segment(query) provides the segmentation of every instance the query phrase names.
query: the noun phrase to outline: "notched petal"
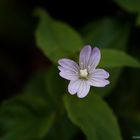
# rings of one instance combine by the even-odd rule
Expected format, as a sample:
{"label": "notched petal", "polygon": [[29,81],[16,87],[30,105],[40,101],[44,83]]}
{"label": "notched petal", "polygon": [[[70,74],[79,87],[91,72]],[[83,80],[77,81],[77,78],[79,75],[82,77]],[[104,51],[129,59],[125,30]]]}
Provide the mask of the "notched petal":
{"label": "notched petal", "polygon": [[87,94],[88,94],[90,89],[90,85],[85,81],[83,81],[85,80],[81,81],[81,83],[78,89],[77,96],[80,98],[85,98],[83,97],[87,96]]}
{"label": "notched petal", "polygon": [[80,51],[79,62],[80,68],[83,69],[87,68],[89,60],[91,55],[92,49],[90,45],[88,45],[84,46],[84,48]]}
{"label": "notched petal", "polygon": [[81,81],[80,80],[76,80],[74,81],[70,81],[69,85],[68,86],[68,92],[72,95],[76,94],[81,83]]}
{"label": "notched petal", "polygon": [[96,78],[91,78],[93,79],[88,80],[88,84],[92,85],[90,86],[100,87],[104,87],[110,83],[108,80]]}
{"label": "notched petal", "polygon": [[100,61],[101,57],[100,49],[96,47],[94,47],[92,51],[88,65],[89,67],[90,65],[90,71],[91,71],[96,68]]}
{"label": "notched petal", "polygon": [[91,73],[91,77],[96,78],[106,79],[107,78],[110,76],[108,72],[103,69],[97,69],[93,70],[93,72]]}
{"label": "notched petal", "polygon": [[59,71],[59,75],[63,78],[69,80],[77,80],[78,78],[77,74],[74,74],[66,72],[61,71],[60,73]]}
{"label": "notched petal", "polygon": [[59,65],[67,69],[73,70],[74,71],[78,71],[79,69],[79,67],[77,63],[72,60],[64,58],[62,59],[61,59],[58,61]]}

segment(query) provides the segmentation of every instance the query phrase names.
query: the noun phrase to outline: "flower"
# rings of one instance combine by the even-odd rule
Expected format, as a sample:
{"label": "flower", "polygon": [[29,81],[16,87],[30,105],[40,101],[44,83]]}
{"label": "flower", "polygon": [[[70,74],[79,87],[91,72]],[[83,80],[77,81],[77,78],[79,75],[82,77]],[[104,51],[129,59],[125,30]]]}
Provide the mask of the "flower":
{"label": "flower", "polygon": [[84,46],[80,53],[79,60],[79,65],[75,62],[72,60],[64,58],[59,60],[58,62],[60,66],[58,66],[58,68],[60,71],[59,75],[64,78],[68,80],[70,80],[70,82],[68,86],[68,90],[71,95],[73,95],[77,93],[77,96],[80,98],[84,98],[88,93],[90,89],[90,86],[101,87],[103,87],[109,84],[110,82],[107,80],[105,80],[109,77],[109,73],[103,69],[99,68],[96,68],[100,61],[101,56],[99,48],[95,47],[93,48],[92,49],[90,45],[85,45],[87,46]]}

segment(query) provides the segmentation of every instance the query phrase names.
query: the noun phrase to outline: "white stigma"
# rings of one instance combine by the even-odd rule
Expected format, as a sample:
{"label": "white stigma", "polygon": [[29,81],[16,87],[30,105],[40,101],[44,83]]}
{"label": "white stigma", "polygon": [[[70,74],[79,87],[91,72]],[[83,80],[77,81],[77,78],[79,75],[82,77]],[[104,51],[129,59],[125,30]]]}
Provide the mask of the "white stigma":
{"label": "white stigma", "polygon": [[80,70],[80,77],[83,78],[87,78],[88,74],[88,73],[87,69],[83,69],[85,70]]}

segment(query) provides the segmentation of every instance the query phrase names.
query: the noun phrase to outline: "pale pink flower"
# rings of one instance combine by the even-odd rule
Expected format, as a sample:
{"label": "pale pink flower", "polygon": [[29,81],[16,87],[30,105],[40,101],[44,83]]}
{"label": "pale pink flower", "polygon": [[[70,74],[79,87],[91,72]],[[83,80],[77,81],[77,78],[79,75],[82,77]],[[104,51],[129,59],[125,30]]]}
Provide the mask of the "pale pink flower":
{"label": "pale pink flower", "polygon": [[81,98],[85,97],[88,93],[90,89],[90,86],[101,87],[103,87],[109,84],[109,80],[105,80],[109,77],[109,73],[103,69],[97,68],[96,68],[100,61],[101,56],[99,48],[95,47],[93,49],[90,45],[86,45],[81,51],[80,53],[79,60],[79,66],[77,63],[72,60],[64,58],[59,60],[58,62],[60,66],[58,66],[58,68],[60,71],[59,75],[64,78],[68,80],[70,80],[70,82],[68,86],[68,90],[71,95],[77,94],[78,97]]}

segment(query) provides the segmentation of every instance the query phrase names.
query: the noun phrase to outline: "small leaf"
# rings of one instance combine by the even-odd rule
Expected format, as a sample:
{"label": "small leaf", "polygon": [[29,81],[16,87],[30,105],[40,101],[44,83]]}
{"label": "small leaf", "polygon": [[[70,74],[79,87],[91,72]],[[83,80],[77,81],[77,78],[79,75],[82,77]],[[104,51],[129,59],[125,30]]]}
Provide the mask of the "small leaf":
{"label": "small leaf", "polygon": [[49,17],[46,12],[42,10],[35,11],[38,15],[40,19],[40,20],[36,33],[36,37],[37,45],[44,53],[49,59],[56,63],[60,58],[65,57],[72,56],[83,46],[83,42],[79,35],[76,31],[66,24],[59,21],[54,20]]}
{"label": "small leaf", "polygon": [[69,117],[74,124],[81,128],[81,129],[85,134],[87,136],[88,140],[121,140],[121,138],[119,128],[116,119],[113,114],[108,105],[98,96],[94,94],[91,94],[86,97],[87,98],[82,99],[78,99],[75,95],[74,97],[69,95],[65,96],[64,99],[65,106]]}
{"label": "small leaf", "polygon": [[102,52],[102,57],[100,65],[102,67],[106,67],[111,68],[120,67],[127,66],[136,68],[140,68],[140,64],[138,60],[129,55],[124,52],[116,50],[104,49],[102,49],[101,54]]}

